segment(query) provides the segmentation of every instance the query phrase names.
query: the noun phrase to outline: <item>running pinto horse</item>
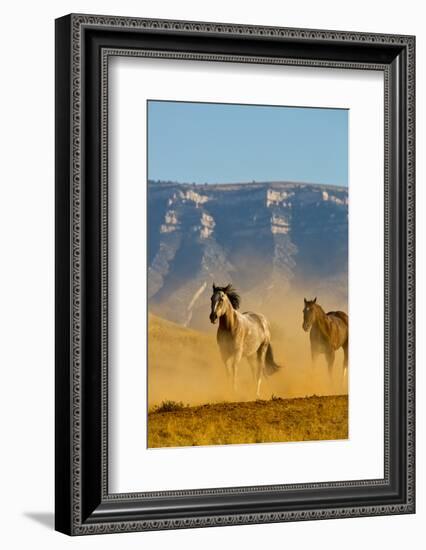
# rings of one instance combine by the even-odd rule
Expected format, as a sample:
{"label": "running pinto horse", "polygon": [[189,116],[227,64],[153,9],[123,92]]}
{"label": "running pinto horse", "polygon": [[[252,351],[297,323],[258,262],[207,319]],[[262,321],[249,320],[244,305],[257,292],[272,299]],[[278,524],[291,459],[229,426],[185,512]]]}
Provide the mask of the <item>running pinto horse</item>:
{"label": "running pinto horse", "polygon": [[237,381],[238,367],[242,358],[246,357],[250,365],[256,386],[256,397],[260,398],[260,391],[262,375],[270,375],[278,371],[280,367],[274,361],[271,343],[271,336],[269,324],[264,315],[250,312],[241,313],[238,311],[240,304],[240,297],[231,284],[223,287],[217,287],[213,282],[213,293],[211,297],[211,304],[210,321],[214,324],[218,321],[217,341],[221,356],[228,373],[232,378],[234,392],[237,388]]}
{"label": "running pinto horse", "polygon": [[342,347],[344,352],[343,377],[346,375],[348,364],[348,315],[341,311],[331,311],[326,314],[320,305],[316,303],[316,296],[315,299],[310,301],[304,298],[303,323],[303,328],[305,332],[310,332],[310,338],[312,362],[315,365],[318,354],[325,354],[328,366],[328,370],[331,377],[335,358],[335,352]]}

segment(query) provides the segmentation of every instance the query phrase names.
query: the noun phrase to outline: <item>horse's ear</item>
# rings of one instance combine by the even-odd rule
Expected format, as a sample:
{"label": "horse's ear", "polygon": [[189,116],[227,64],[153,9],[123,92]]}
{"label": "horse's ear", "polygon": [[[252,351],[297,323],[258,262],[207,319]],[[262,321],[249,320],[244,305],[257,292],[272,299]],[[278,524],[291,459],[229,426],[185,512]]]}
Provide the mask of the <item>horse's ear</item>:
{"label": "horse's ear", "polygon": [[216,290],[216,286],[214,281],[212,285],[213,292],[217,291]]}
{"label": "horse's ear", "polygon": [[314,305],[316,303],[317,297],[315,297],[313,301]]}
{"label": "horse's ear", "polygon": [[227,284],[224,290],[226,291],[224,292],[230,291],[232,287],[232,284],[230,283],[228,284]]}
{"label": "horse's ear", "polygon": [[305,297],[304,298],[304,303],[306,306],[307,302],[307,301]]}

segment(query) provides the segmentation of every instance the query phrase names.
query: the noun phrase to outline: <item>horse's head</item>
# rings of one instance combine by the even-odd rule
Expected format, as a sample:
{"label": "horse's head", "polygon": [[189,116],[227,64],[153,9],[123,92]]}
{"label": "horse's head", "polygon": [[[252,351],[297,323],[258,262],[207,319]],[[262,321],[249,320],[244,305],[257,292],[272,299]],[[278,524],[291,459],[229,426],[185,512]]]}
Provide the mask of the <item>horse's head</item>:
{"label": "horse's head", "polygon": [[222,288],[218,287],[217,288],[213,282],[213,292],[211,298],[211,305],[210,320],[212,324],[215,324],[218,318],[220,318],[226,311],[226,294]]}
{"label": "horse's head", "polygon": [[224,287],[217,287],[213,282],[213,293],[211,297],[211,305],[210,320],[213,325],[217,320],[219,318],[224,315],[229,307],[233,307],[234,309],[238,309],[240,301],[240,297],[230,283]]}
{"label": "horse's head", "polygon": [[308,333],[312,326],[315,321],[316,313],[316,296],[313,300],[307,300],[304,298],[303,321],[303,330]]}

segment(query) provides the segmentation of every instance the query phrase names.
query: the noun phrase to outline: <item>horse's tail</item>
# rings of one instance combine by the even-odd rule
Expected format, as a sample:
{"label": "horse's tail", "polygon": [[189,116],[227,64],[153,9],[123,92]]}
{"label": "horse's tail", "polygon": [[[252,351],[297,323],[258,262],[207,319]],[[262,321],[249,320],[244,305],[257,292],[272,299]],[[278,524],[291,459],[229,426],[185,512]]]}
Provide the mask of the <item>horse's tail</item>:
{"label": "horse's tail", "polygon": [[275,373],[282,368],[275,361],[273,356],[273,352],[271,344],[269,342],[268,347],[266,352],[265,361],[265,366],[264,371],[267,376],[273,375]]}

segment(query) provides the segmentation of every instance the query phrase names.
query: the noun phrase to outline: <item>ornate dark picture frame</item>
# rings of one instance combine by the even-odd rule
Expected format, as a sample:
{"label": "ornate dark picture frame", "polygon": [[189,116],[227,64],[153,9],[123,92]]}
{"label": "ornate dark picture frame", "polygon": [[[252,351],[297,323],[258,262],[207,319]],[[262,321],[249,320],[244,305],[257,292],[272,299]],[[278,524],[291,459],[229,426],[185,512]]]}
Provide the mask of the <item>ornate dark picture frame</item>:
{"label": "ornate dark picture frame", "polygon": [[[83,15],[68,15],[56,21],[56,452],[56,530],[74,535],[256,523],[414,513],[415,509],[414,410],[414,270],[415,40],[413,36],[405,36],[192,22]],[[108,431],[107,276],[107,196],[108,192],[107,147],[108,100],[107,93],[108,58],[116,55],[201,60],[363,69],[383,71],[385,84],[385,195],[385,290],[384,479],[289,485],[237,487],[149,493],[113,494],[108,493],[107,442]]]}

